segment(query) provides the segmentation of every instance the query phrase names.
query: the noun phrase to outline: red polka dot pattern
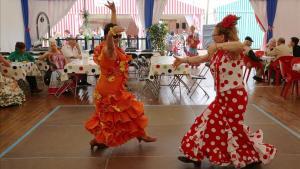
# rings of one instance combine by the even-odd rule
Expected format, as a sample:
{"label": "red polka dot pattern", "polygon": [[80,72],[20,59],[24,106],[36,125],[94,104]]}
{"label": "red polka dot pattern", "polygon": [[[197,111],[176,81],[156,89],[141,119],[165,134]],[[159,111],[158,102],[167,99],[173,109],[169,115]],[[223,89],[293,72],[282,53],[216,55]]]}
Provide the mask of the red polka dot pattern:
{"label": "red polka dot pattern", "polygon": [[[211,61],[211,68],[215,81],[215,85],[221,85],[217,89],[217,97],[200,116],[198,116],[188,132],[186,133],[181,142],[181,152],[188,158],[195,161],[200,161],[207,157],[212,164],[226,166],[232,164],[237,168],[245,167],[248,164],[261,161],[264,163],[270,162],[274,157],[277,151],[273,145],[265,144],[263,142],[263,134],[261,130],[259,130],[255,133],[250,132],[249,127],[244,124],[244,114],[246,110],[247,102],[247,93],[244,88],[236,89],[237,86],[243,84],[242,73],[242,69],[238,66],[241,62],[228,59],[226,57],[216,58]],[[216,69],[218,59],[224,64],[218,64],[220,69]]]}

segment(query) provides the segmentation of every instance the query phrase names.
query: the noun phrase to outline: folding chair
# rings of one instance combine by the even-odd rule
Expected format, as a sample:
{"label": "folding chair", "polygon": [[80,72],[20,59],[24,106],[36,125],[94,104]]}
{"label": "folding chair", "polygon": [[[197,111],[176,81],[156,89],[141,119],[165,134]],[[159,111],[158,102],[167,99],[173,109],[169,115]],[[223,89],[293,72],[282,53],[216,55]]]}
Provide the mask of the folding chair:
{"label": "folding chair", "polygon": [[78,83],[77,85],[78,79],[79,78],[75,75],[76,76],[71,76],[68,80],[64,81],[63,82],[63,83],[58,89],[55,94],[55,96],[59,98],[63,93],[67,91],[71,91],[74,95],[75,98],[77,94],[77,89]]}
{"label": "folding chair", "polygon": [[140,80],[141,80],[145,79],[148,75],[150,70],[150,60],[147,59],[143,56],[139,58],[136,61],[136,62],[139,67],[138,72],[138,76]]}
{"label": "folding chair", "polygon": [[[191,77],[193,81],[194,79],[194,82],[190,88],[189,92],[187,93],[191,95],[189,96],[192,97],[192,96],[196,91],[198,87],[205,93],[205,95],[209,97],[208,93],[204,89],[201,85],[201,83],[205,78],[206,80],[206,76],[210,68],[210,66],[209,62],[207,62],[204,67],[203,67],[198,75],[192,75]],[[194,91],[193,89],[194,87]]]}
{"label": "folding chair", "polygon": [[59,98],[63,93],[67,91],[71,91],[74,95],[75,98],[76,96],[76,84],[73,83],[75,82],[71,79],[68,79],[70,80],[65,81],[61,87],[59,88],[55,94],[55,96]]}
{"label": "folding chair", "polygon": [[157,80],[157,79],[152,80],[148,78],[145,78],[144,81],[146,82],[144,88],[143,86],[142,92],[143,94],[146,90],[150,90],[151,91],[153,95],[158,96],[160,88],[160,86]]}
{"label": "folding chair", "polygon": [[132,74],[136,76],[133,78],[138,78],[139,76],[138,77],[139,71],[139,66],[137,62],[138,58],[137,54],[133,53],[128,54],[132,56],[132,59],[129,63],[129,69],[128,73],[129,75]]}

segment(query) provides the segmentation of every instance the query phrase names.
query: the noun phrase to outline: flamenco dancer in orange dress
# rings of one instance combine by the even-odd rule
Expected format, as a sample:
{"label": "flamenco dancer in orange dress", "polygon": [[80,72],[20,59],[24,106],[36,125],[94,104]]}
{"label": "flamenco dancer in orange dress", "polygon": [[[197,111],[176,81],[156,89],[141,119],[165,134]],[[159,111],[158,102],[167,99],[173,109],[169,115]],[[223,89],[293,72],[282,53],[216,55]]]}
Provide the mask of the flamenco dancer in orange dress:
{"label": "flamenco dancer in orange dress", "polygon": [[148,123],[148,120],[144,113],[144,109],[143,104],[135,99],[134,95],[127,91],[124,84],[127,82],[128,68],[128,61],[130,61],[131,57],[125,54],[123,50],[117,46],[121,37],[120,33],[125,30],[121,27],[116,25],[116,12],[114,3],[108,3],[107,7],[111,9],[112,13],[112,23],[107,24],[104,29],[105,41],[98,46],[96,48],[94,52],[94,60],[100,67],[101,71],[101,75],[97,83],[94,94],[94,100],[96,107],[95,112],[90,119],[86,122],[85,127],[90,133],[94,135],[94,139],[90,141],[91,149],[95,147],[102,148],[119,146],[125,143],[129,140],[135,138],[140,142],[142,141],[147,142],[155,142],[156,138],[151,137],[146,134],[145,129]]}
{"label": "flamenco dancer in orange dress", "polygon": [[184,163],[192,163],[197,167],[201,166],[201,162],[205,157],[214,165],[224,166],[233,165],[237,168],[241,168],[250,165],[256,165],[262,163],[269,163],[274,157],[277,151],[273,145],[263,143],[263,133],[260,129],[254,133],[250,131],[249,127],[244,124],[244,116],[246,109],[248,96],[243,84],[242,69],[243,65],[242,58],[243,45],[239,41],[237,33],[236,25],[239,18],[234,15],[228,15],[223,21],[217,24],[213,33],[214,44],[210,45],[208,51],[208,55],[204,56],[181,58],[176,58],[174,65],[176,67],[183,63],[200,63],[209,61],[211,66],[210,69],[215,81],[216,98],[201,115],[197,117],[190,129],[182,139],[180,151],[185,155],[177,158]]}

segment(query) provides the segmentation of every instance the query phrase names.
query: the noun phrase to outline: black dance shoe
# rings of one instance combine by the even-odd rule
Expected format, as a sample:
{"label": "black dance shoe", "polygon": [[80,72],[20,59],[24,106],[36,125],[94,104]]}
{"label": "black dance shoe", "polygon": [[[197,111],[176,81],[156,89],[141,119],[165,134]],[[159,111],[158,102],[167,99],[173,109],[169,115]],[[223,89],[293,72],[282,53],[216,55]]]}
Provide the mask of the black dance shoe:
{"label": "black dance shoe", "polygon": [[194,167],[199,168],[201,168],[201,161],[195,161],[191,160],[186,157],[182,156],[180,156],[179,155],[178,160],[184,163],[193,163],[194,165]]}

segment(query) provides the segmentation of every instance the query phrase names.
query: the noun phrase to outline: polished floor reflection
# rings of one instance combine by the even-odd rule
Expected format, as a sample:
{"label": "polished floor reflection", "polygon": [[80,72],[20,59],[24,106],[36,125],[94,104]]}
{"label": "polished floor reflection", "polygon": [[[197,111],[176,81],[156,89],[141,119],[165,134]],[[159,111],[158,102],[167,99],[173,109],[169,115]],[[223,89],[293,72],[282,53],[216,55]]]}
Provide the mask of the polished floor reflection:
{"label": "polished floor reflection", "polygon": [[[178,149],[181,138],[188,129],[197,115],[202,112],[205,106],[173,105],[168,106],[158,105],[149,105],[145,106],[146,113],[150,120],[150,124],[147,130],[152,135],[158,137],[157,143],[143,143],[139,144],[136,140],[132,140],[122,146],[101,151],[97,151],[91,152],[88,142],[93,137],[83,128],[83,123],[91,114],[94,108],[93,106],[83,105],[76,105],[74,106],[59,106],[38,124],[35,129],[26,133],[26,137],[22,139],[7,153],[0,160],[0,168],[4,169],[87,169],[184,169],[193,168],[193,166],[179,162],[176,158],[180,153]],[[260,110],[255,105],[249,104],[246,116],[246,123],[254,130],[259,128],[263,129],[265,142],[273,144],[278,148],[278,155],[271,164],[263,166],[257,166],[258,169],[299,169],[298,165],[300,157],[300,142],[298,138],[279,125],[277,122],[268,117]],[[217,167],[211,166],[209,162],[203,161],[202,169],[211,169]]]}

